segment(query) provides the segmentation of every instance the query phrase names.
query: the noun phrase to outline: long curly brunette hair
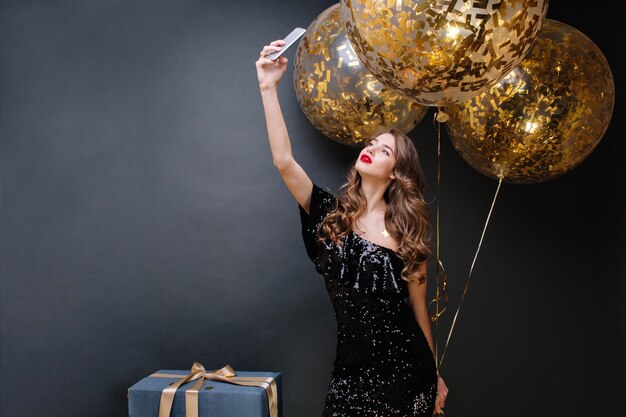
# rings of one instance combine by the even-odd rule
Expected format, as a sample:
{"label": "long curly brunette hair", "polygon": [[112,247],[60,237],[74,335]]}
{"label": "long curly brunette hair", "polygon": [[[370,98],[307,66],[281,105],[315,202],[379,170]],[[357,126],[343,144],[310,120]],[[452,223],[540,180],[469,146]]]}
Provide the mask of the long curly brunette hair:
{"label": "long curly brunette hair", "polygon": [[[432,255],[431,245],[432,229],[430,222],[430,212],[423,193],[426,183],[421,167],[417,150],[411,140],[399,130],[392,128],[387,133],[394,135],[396,147],[395,176],[384,193],[384,199],[387,204],[385,215],[385,224],[388,232],[398,244],[396,252],[405,264],[401,274],[402,279],[411,282],[417,279],[421,285],[427,278],[418,270],[421,264],[428,261]],[[350,233],[359,218],[365,213],[367,201],[361,189],[361,176],[353,164],[348,173],[346,182],[340,187],[336,209],[327,216],[320,225],[318,242],[330,240],[341,246],[340,239]]]}

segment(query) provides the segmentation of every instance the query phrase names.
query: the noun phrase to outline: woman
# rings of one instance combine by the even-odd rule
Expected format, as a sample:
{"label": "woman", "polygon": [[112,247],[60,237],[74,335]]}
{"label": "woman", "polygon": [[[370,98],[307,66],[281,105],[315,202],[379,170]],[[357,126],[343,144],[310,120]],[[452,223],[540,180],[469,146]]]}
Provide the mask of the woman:
{"label": "woman", "polygon": [[324,277],[338,323],[337,355],[325,403],[324,416],[428,416],[441,413],[448,390],[436,367],[426,299],[426,262],[431,253],[428,245],[430,232],[428,208],[423,198],[424,179],[415,146],[403,133],[393,129],[374,138],[360,153],[338,198],[318,187],[293,158],[289,137],[278,101],[277,86],[287,67],[287,57],[280,57],[276,62],[268,59],[267,54],[280,49],[285,41],[277,40],[264,47],[256,64],[273,161],[289,190],[298,202],[306,251],[316,268]]}

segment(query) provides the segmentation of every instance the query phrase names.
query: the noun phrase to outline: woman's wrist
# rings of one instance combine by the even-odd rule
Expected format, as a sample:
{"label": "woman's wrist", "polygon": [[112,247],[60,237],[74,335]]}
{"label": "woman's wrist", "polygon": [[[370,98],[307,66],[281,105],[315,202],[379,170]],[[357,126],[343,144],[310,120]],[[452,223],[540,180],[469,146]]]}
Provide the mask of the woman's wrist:
{"label": "woman's wrist", "polygon": [[261,92],[276,91],[277,91],[278,84],[260,84],[259,87]]}

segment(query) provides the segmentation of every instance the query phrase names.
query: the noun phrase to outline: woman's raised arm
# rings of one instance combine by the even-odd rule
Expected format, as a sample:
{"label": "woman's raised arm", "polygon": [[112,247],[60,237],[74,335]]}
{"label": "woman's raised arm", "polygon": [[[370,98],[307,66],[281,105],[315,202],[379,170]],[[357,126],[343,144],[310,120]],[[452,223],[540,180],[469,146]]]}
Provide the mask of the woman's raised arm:
{"label": "woman's raised arm", "polygon": [[300,165],[293,158],[289,136],[281,110],[277,92],[279,82],[287,67],[288,58],[282,56],[274,62],[265,56],[269,53],[278,50],[285,44],[283,40],[277,40],[264,47],[256,64],[258,78],[264,109],[270,147],[274,163],[287,187],[298,203],[308,212],[309,210],[308,202],[312,188],[312,181]]}

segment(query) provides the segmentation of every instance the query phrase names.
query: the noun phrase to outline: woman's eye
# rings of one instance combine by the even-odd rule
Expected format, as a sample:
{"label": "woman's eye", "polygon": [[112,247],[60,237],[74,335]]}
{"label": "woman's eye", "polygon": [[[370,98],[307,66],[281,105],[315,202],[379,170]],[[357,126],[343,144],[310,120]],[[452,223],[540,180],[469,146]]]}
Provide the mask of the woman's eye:
{"label": "woman's eye", "polygon": [[389,156],[389,152],[387,150],[383,150],[384,154],[388,156]]}

